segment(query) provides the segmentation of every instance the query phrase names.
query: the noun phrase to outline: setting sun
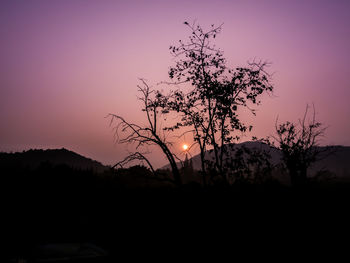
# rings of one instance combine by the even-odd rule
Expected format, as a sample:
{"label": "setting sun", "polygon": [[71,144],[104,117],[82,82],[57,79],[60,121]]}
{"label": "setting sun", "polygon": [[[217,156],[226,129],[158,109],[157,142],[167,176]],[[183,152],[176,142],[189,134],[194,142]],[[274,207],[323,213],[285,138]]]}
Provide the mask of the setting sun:
{"label": "setting sun", "polygon": [[185,152],[188,148],[188,145],[186,144],[185,143],[182,147],[184,151],[185,149]]}

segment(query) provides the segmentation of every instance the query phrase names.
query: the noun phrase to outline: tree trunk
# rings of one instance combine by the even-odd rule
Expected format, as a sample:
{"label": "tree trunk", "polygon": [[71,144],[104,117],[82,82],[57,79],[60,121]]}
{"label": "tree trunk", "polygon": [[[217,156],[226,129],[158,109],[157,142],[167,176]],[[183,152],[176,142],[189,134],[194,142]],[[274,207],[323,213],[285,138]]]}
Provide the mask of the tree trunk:
{"label": "tree trunk", "polygon": [[203,152],[201,148],[200,158],[201,156],[201,164],[202,174],[203,186],[206,186],[206,177],[205,166],[205,162],[204,149]]}
{"label": "tree trunk", "polygon": [[159,145],[165,154],[166,155],[171,167],[174,180],[176,185],[180,186],[181,184],[182,186],[182,182],[181,178],[180,173],[173,155],[165,144],[161,142],[159,142]]}

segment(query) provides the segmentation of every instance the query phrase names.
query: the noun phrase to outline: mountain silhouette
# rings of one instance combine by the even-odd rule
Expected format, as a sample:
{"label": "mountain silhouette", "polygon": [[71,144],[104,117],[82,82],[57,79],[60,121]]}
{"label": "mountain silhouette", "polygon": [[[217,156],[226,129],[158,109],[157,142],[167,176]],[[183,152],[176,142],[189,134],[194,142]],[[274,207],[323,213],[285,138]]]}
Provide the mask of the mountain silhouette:
{"label": "mountain silhouette", "polygon": [[91,170],[97,173],[101,173],[107,170],[109,168],[99,162],[83,156],[76,153],[72,151],[63,148],[61,149],[49,149],[45,150],[39,149],[32,149],[27,151],[12,153],[0,153],[0,167],[12,167],[14,166],[32,169],[38,168],[41,164],[45,163],[49,163],[53,165],[66,165],[74,169],[85,170]]}
{"label": "mountain silhouette", "polygon": [[[350,147],[346,146],[338,146],[330,146],[328,151],[325,146],[319,147],[322,152],[324,152],[321,159],[312,164],[307,173],[311,176],[316,176],[317,174],[326,173],[335,177],[343,179],[350,179]],[[282,161],[282,154],[280,150],[276,148],[261,142],[251,141],[239,143],[234,146],[238,148],[243,146],[250,149],[254,149],[266,151],[272,156],[270,160],[273,165],[279,165]],[[191,158],[193,167],[193,169],[199,171],[201,168],[201,161],[199,153]],[[214,158],[214,153],[209,150],[206,157],[209,160]],[[278,178],[284,181],[289,180],[287,175],[278,173],[281,178]],[[170,169],[170,165],[166,165],[161,169]],[[177,166],[181,167],[181,163],[179,161]]]}

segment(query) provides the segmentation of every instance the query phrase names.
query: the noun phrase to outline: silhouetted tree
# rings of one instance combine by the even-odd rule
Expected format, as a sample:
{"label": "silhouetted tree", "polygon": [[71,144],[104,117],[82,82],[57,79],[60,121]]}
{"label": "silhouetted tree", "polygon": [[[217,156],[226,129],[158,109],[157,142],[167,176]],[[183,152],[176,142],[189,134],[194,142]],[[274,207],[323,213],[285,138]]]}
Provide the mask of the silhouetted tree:
{"label": "silhouetted tree", "polygon": [[187,177],[188,178],[192,178],[194,174],[193,164],[192,159],[190,159],[189,160],[188,155],[186,152],[184,163],[183,161],[182,170],[183,175]]}
{"label": "silhouetted tree", "polygon": [[[118,142],[124,144],[131,144],[136,143],[136,148],[149,145],[155,145],[159,147],[165,155],[171,167],[174,183],[178,185],[182,184],[181,177],[175,160],[174,153],[169,149],[170,143],[166,141],[166,137],[158,122],[159,115],[164,114],[164,103],[158,93],[150,89],[149,85],[142,78],[141,81],[143,86],[138,85],[138,89],[143,96],[139,98],[143,103],[142,111],[145,112],[147,120],[147,125],[143,126],[129,122],[119,115],[111,114],[107,115],[111,118],[111,124],[116,121],[117,125],[115,128],[116,136]],[[135,153],[132,153],[121,162],[117,164],[125,164],[128,162],[135,160],[145,160],[154,173],[153,167],[144,155],[138,152]],[[123,133],[124,137],[121,137]]]}
{"label": "silhouetted tree", "polygon": [[[276,123],[275,127],[276,131],[274,136],[272,136],[272,144],[277,143],[277,148],[280,149],[283,155],[283,162],[289,173],[292,186],[301,186],[307,184],[307,169],[316,161],[321,157],[322,153],[330,149],[327,147],[323,149],[319,147],[319,140],[324,134],[326,128],[320,122],[316,121],[315,114],[315,109],[313,106],[313,112],[312,117],[308,119],[309,111],[309,106],[307,105],[303,118],[297,123],[290,122],[288,121],[280,124]],[[267,141],[271,143],[271,137]]]}
{"label": "silhouetted tree", "polygon": [[210,30],[206,32],[197,24],[183,23],[190,28],[191,33],[187,42],[179,41],[179,45],[170,47],[171,52],[176,59],[175,65],[169,69],[169,77],[173,82],[167,84],[176,84],[189,83],[191,87],[189,93],[179,89],[162,98],[167,102],[165,106],[167,110],[180,114],[180,120],[175,124],[165,129],[172,130],[188,126],[193,134],[195,143],[200,147],[201,167],[204,183],[207,172],[208,164],[206,160],[207,149],[213,147],[214,160],[210,169],[227,181],[227,172],[225,168],[225,159],[230,152],[227,146],[234,143],[240,138],[240,134],[252,129],[252,125],[244,123],[238,113],[245,109],[255,113],[251,106],[260,103],[259,98],[261,94],[274,90],[269,81],[270,77],[265,70],[267,63],[254,61],[247,66],[234,69],[227,67],[223,52],[210,43],[221,30],[221,26],[217,27],[211,26]]}
{"label": "silhouetted tree", "polygon": [[[229,153],[224,155],[223,164],[223,173],[225,173],[227,181],[224,181],[224,183],[246,182],[250,182],[259,183],[264,181],[270,174],[272,170],[272,165],[270,161],[271,157],[268,151],[254,147],[250,148],[244,145],[240,144],[230,144],[224,146]],[[218,176],[217,172],[213,169],[215,161],[215,156],[210,155],[212,156],[205,161],[208,165],[208,171],[210,174],[210,180],[216,184],[222,182],[222,177]],[[209,154],[213,152],[213,150],[209,150]]]}

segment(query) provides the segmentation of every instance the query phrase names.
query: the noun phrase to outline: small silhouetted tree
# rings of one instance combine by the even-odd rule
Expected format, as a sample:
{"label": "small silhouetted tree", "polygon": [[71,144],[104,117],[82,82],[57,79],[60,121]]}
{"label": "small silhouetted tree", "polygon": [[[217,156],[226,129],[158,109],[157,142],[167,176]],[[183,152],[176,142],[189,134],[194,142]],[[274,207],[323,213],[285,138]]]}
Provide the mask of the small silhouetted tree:
{"label": "small silhouetted tree", "polygon": [[[136,144],[136,149],[150,145],[155,145],[159,147],[165,155],[171,167],[174,183],[181,186],[181,176],[175,160],[175,155],[170,149],[170,144],[167,140],[163,130],[158,122],[160,115],[164,113],[164,102],[159,94],[151,89],[145,80],[141,79],[142,86],[138,85],[138,89],[142,95],[139,99],[143,102],[143,106],[142,111],[146,113],[147,124],[143,126],[130,122],[118,115],[112,114],[107,115],[111,118],[111,125],[114,121],[116,125],[115,129],[117,141],[122,144]],[[153,172],[155,172],[151,164],[144,154],[139,152],[132,153],[116,165],[124,165],[129,162],[136,160],[145,161]]]}
{"label": "small silhouetted tree", "polygon": [[[190,29],[190,35],[188,41],[184,42],[180,40],[178,45],[169,47],[175,59],[175,65],[169,69],[169,76],[172,82],[167,84],[180,84],[185,83],[192,88],[187,92],[179,89],[164,97],[167,102],[166,109],[179,114],[180,118],[176,124],[166,129],[173,130],[188,127],[193,134],[194,142],[199,145],[201,162],[201,171],[203,175],[203,182],[206,182],[207,169],[211,174],[220,175],[224,181],[228,182],[227,164],[225,160],[230,153],[229,146],[239,140],[241,134],[252,129],[252,125],[245,124],[238,112],[245,110],[255,113],[251,106],[260,103],[260,96],[264,93],[273,91],[273,87],[270,83],[270,77],[265,70],[267,63],[254,61],[246,67],[238,67],[234,69],[228,67],[222,51],[210,43],[221,32],[221,26],[217,27],[211,26],[210,30],[204,31],[198,24],[183,23]],[[214,159],[211,163],[206,158],[208,147],[213,149]]]}
{"label": "small silhouetted tree", "polygon": [[156,173],[153,167],[153,166],[146,156],[142,153],[138,152],[134,152],[125,157],[124,159],[118,162],[114,165],[113,164],[112,169],[119,168],[117,167],[124,168],[124,166],[134,161],[140,161],[141,163],[146,162],[146,163],[150,169],[153,175],[157,174]]}
{"label": "small silhouetted tree", "polygon": [[[311,165],[322,157],[322,153],[326,152],[330,149],[327,147],[322,149],[319,145],[319,140],[324,134],[326,128],[320,122],[316,121],[314,106],[312,117],[308,119],[309,113],[309,107],[307,105],[303,118],[298,121],[298,123],[289,122],[289,121],[279,124],[278,124],[276,119],[275,134],[272,138],[272,143],[273,145],[277,144],[276,147],[281,150],[283,162],[289,173],[292,186],[301,186],[307,184],[307,170]],[[271,138],[269,138],[269,142],[271,143]]]}

